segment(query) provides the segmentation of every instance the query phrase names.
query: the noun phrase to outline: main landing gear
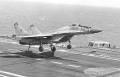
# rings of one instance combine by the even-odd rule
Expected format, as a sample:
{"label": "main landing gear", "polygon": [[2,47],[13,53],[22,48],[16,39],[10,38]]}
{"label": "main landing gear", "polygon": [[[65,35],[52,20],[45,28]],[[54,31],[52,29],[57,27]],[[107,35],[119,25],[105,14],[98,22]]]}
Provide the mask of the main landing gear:
{"label": "main landing gear", "polygon": [[68,46],[67,44],[67,49],[71,49],[72,47],[73,46],[69,44]]}
{"label": "main landing gear", "polygon": [[45,51],[44,50],[42,42],[40,42],[39,51],[41,52]]}
{"label": "main landing gear", "polygon": [[54,52],[56,51],[56,49],[55,45],[50,45],[51,51]]}
{"label": "main landing gear", "polygon": [[[55,45],[51,44],[50,47],[51,51],[54,52],[56,51],[56,49]],[[42,52],[44,51],[44,48],[43,48],[42,44],[40,44],[39,51]]]}
{"label": "main landing gear", "polygon": [[[39,50],[41,53],[44,49],[42,45],[42,43],[39,48]],[[31,44],[30,43],[27,51],[30,51]]]}
{"label": "main landing gear", "polygon": [[[54,57],[54,52],[55,54],[56,49],[55,45],[51,44],[50,43],[50,47],[51,51],[40,53],[44,56],[49,57]],[[41,52],[44,50],[42,45],[40,45],[39,50]]]}
{"label": "main landing gear", "polygon": [[68,42],[70,43],[67,45],[67,49],[71,49],[72,47],[70,39]]}

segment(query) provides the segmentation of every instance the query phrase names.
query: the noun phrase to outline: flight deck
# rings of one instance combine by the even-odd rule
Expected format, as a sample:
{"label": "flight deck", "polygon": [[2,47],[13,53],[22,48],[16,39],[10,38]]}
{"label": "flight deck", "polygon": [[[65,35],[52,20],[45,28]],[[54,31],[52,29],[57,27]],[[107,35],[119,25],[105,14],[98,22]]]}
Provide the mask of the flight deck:
{"label": "flight deck", "polygon": [[[45,57],[47,58],[39,57],[32,57],[21,55],[15,54],[11,54],[9,53],[22,52],[25,50],[27,50],[27,46],[25,46],[14,44],[2,42],[0,42],[0,77],[112,77],[116,76],[119,77],[120,75],[120,65],[119,53],[109,52],[110,53],[104,52],[102,49],[102,52],[99,51],[94,53],[89,52],[94,50],[93,49],[87,48],[74,48],[69,50],[67,49],[61,48],[57,48],[57,50],[54,55],[54,57]],[[32,46],[31,50],[37,53],[37,48],[33,47]],[[45,51],[49,51],[47,48]],[[116,54],[118,55],[115,55]]]}

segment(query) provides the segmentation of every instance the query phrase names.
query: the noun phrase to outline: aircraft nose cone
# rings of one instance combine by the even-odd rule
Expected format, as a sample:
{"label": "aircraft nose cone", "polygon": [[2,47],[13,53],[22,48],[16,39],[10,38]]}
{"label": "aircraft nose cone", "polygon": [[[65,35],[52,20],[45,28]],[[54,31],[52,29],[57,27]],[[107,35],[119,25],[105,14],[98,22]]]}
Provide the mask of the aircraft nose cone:
{"label": "aircraft nose cone", "polygon": [[98,33],[103,31],[104,30],[99,30],[93,29],[95,30],[91,30],[91,33]]}

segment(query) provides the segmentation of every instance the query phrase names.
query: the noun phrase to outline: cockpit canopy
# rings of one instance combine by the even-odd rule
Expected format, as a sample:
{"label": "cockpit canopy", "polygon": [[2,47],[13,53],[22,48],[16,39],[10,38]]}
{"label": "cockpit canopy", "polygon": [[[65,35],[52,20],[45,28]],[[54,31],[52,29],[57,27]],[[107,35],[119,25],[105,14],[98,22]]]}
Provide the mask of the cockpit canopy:
{"label": "cockpit canopy", "polygon": [[91,30],[91,27],[87,26],[84,26],[80,24],[73,24],[71,25],[73,30],[76,30],[87,31]]}
{"label": "cockpit canopy", "polygon": [[72,24],[72,26],[80,27],[87,28],[91,28],[91,27],[80,25],[82,24]]}
{"label": "cockpit canopy", "polygon": [[90,28],[92,27],[84,26],[80,25],[82,24],[77,25],[80,27],[86,28]]}

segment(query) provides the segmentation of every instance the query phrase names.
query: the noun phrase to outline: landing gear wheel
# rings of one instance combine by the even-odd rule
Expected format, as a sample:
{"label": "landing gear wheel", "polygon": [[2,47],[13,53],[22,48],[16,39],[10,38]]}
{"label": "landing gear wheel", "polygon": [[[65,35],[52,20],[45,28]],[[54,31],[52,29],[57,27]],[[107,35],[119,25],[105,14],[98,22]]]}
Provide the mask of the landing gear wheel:
{"label": "landing gear wheel", "polygon": [[54,52],[56,51],[56,47],[55,46],[51,46],[51,51]]}
{"label": "landing gear wheel", "polygon": [[41,52],[44,50],[42,46],[40,46],[39,49],[40,53]]}
{"label": "landing gear wheel", "polygon": [[69,44],[68,46],[67,44],[67,49],[71,49],[72,47],[73,46]]}

